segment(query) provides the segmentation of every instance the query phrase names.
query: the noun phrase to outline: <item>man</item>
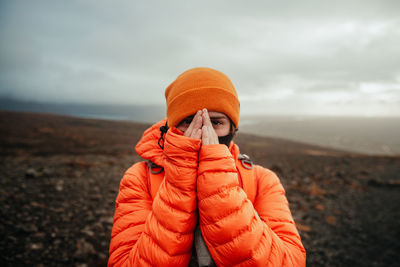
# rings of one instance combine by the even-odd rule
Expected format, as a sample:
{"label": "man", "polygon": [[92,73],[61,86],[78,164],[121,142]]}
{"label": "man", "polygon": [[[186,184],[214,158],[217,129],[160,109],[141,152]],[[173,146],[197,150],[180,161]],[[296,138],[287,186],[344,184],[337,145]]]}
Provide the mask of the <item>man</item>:
{"label": "man", "polygon": [[[283,188],[277,176],[269,170],[256,165],[251,171],[246,172],[241,165],[239,148],[232,140],[239,124],[239,102],[235,88],[227,76],[220,72],[209,68],[195,68],[182,73],[166,90],[167,118],[146,130],[136,147],[137,153],[148,162],[137,163],[127,170],[121,182],[116,204],[110,249],[109,266],[186,266],[191,265],[214,266],[305,266],[305,251],[291,215]],[[162,171],[160,186],[155,189],[152,176]],[[253,182],[253,186],[246,186],[249,180]],[[196,225],[200,225],[201,232],[196,230]],[[254,191],[254,199],[250,196]]]}

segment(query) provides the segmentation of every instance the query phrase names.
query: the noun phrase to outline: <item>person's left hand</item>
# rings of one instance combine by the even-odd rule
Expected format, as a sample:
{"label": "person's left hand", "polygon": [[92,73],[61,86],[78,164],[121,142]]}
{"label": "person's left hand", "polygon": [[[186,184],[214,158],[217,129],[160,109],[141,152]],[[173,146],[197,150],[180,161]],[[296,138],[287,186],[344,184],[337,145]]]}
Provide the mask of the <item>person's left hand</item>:
{"label": "person's left hand", "polygon": [[205,145],[219,144],[218,136],[215,131],[212,125],[207,109],[204,108],[202,114],[202,119],[203,123],[202,130],[202,144]]}

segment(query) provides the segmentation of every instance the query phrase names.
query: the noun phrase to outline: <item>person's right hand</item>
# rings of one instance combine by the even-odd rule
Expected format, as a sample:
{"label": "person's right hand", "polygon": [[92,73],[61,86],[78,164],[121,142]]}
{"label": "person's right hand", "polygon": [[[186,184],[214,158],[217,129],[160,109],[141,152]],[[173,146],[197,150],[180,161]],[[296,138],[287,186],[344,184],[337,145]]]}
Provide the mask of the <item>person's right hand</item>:
{"label": "person's right hand", "polygon": [[202,112],[200,109],[195,115],[189,126],[184,133],[184,136],[196,139],[201,139],[202,135],[202,124],[203,126]]}

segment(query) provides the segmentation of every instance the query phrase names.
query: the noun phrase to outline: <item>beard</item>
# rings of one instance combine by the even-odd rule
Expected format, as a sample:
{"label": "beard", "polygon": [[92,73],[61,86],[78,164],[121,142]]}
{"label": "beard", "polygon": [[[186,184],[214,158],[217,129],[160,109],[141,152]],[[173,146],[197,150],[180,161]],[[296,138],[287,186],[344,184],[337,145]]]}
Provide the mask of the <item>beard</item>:
{"label": "beard", "polygon": [[229,149],[229,145],[233,138],[233,134],[231,132],[230,134],[223,136],[218,136],[218,139],[220,144],[225,144]]}

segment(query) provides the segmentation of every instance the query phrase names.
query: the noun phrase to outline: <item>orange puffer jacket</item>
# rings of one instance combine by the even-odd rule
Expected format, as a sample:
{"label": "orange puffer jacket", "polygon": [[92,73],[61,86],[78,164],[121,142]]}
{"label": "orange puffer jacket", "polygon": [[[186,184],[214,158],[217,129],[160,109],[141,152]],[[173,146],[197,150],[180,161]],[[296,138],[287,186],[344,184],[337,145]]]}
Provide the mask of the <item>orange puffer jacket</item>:
{"label": "orange puffer jacket", "polygon": [[232,142],[229,150],[224,144],[201,146],[201,141],[186,137],[177,128],[170,128],[165,137],[164,150],[159,147],[160,127],[165,124],[165,120],[154,125],[146,131],[136,147],[137,153],[143,158],[163,167],[165,172],[164,178],[154,199],[152,199],[149,189],[149,175],[144,163],[136,163],[127,170],[121,182],[116,204],[113,227],[111,236],[109,266],[188,266],[191,256],[196,223],[199,218],[201,231],[211,255],[217,266],[305,266],[305,251],[289,209],[284,190],[277,176],[269,170],[255,165],[255,176],[257,189],[254,206],[241,187],[234,158],[239,155],[239,147]]}

